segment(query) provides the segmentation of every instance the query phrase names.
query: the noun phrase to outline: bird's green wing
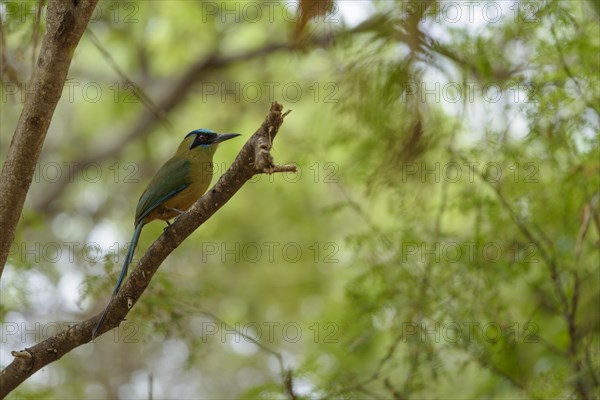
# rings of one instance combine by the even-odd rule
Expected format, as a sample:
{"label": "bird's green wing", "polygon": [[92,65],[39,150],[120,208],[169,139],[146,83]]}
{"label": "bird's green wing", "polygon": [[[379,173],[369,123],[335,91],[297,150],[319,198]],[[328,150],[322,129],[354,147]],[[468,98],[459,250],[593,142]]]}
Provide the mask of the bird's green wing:
{"label": "bird's green wing", "polygon": [[173,158],[168,161],[160,168],[143,193],[140,198],[136,210],[136,216],[135,223],[136,225],[146,217],[151,212],[159,206],[186,188],[191,184],[190,172],[192,163],[188,160],[179,158],[177,159]]}

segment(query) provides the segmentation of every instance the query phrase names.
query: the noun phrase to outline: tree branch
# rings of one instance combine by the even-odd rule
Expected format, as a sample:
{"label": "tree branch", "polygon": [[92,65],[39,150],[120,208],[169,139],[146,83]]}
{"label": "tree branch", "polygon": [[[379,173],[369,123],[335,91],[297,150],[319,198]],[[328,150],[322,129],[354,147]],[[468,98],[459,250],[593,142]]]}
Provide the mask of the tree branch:
{"label": "tree branch", "polygon": [[[272,143],[288,112],[282,114],[282,106],[274,101],[265,120],[258,130],[249,138],[230,167],[212,188],[193,205],[191,209],[180,217],[155,241],[142,258],[110,305],[106,320],[99,333],[101,334],[119,325],[143,293],[155,273],[166,257],[194,231],[206,221],[218,210],[251,178],[256,174],[278,171],[295,171],[295,167],[290,165],[282,166],[274,165],[270,151]],[[14,353],[15,359],[0,374],[0,398],[4,397],[39,369],[57,360],[75,348],[91,341],[93,331],[100,317],[99,314],[91,318],[71,326],[70,328],[31,347]]]}
{"label": "tree branch", "polygon": [[213,314],[208,312],[199,312],[214,321],[224,325],[230,331],[234,331],[248,341],[255,344],[259,349],[275,357],[279,365],[283,388],[289,399],[290,400],[296,400],[297,397],[293,389],[294,382],[293,381],[293,374],[291,369],[286,369],[284,364],[283,357],[281,353],[265,345],[258,340],[237,329]]}
{"label": "tree branch", "polygon": [[156,109],[161,110],[160,114],[147,109],[141,111],[133,127],[114,135],[114,139],[103,139],[100,149],[96,153],[87,155],[72,163],[73,167],[72,172],[68,174],[63,174],[59,180],[47,186],[43,192],[34,200],[33,208],[40,212],[48,211],[50,204],[59,197],[71,181],[74,175],[91,165],[99,163],[107,159],[118,157],[128,143],[149,133],[160,120],[160,115],[166,115],[184,101],[190,91],[210,72],[242,62],[260,58],[278,51],[295,51],[311,46],[329,47],[335,43],[336,38],[352,34],[366,33],[371,31],[376,33],[378,24],[381,20],[381,16],[376,14],[362,24],[350,30],[316,36],[310,36],[301,44],[285,42],[267,44],[260,48],[229,56],[221,56],[216,52],[204,57],[193,64],[174,82],[168,85],[168,90],[156,102]]}
{"label": "tree branch", "polygon": [[[567,291],[561,277],[561,272],[554,256],[551,248],[547,250],[518,215],[502,192],[499,186],[495,185],[487,179],[482,173],[475,170],[473,166],[469,165],[469,168],[485,183],[494,191],[502,206],[508,213],[514,223],[522,234],[535,245],[545,263],[548,267],[550,278],[554,288],[555,293],[559,300],[569,339],[567,355],[573,364],[574,374],[575,378],[572,384],[581,398],[586,399],[590,398],[587,387],[582,377],[583,361],[579,356],[580,335],[577,327],[575,318],[579,299],[580,279],[576,272],[573,271],[574,286],[570,303],[567,295]],[[462,160],[466,161],[462,155],[458,155]],[[544,233],[540,230],[540,236],[544,237]],[[551,242],[547,239],[547,241],[551,247]]]}
{"label": "tree branch", "polygon": [[31,87],[36,89],[28,95],[9,148],[0,179],[0,226],[2,230],[0,237],[0,278],[8,256],[9,247],[14,238],[16,227],[22,212],[24,202],[33,178],[36,163],[39,158],[46,134],[64,85],[75,49],[87,25],[98,0],[83,0],[79,2],[59,1],[52,1],[48,3],[46,32],[31,82]]}
{"label": "tree branch", "polygon": [[[219,56],[215,52],[199,60],[190,66],[176,81],[169,85],[167,90],[156,103],[160,113],[147,109],[142,110],[133,126],[115,135],[113,140],[103,139],[103,146],[93,154],[88,154],[80,159],[73,162],[74,167],[72,173],[63,175],[59,180],[47,186],[43,193],[35,200],[33,207],[39,211],[47,211],[51,203],[59,197],[71,181],[73,175],[93,164],[99,163],[107,159],[118,157],[123,151],[126,145],[137,138],[147,135],[160,120],[161,115],[165,115],[173,110],[185,100],[190,91],[194,89],[195,85],[203,80],[210,72],[242,62],[266,56],[278,51],[291,51],[296,48],[293,44],[284,42],[269,44],[263,47],[235,55],[229,56]],[[332,41],[332,36],[315,37],[311,43],[324,46]]]}

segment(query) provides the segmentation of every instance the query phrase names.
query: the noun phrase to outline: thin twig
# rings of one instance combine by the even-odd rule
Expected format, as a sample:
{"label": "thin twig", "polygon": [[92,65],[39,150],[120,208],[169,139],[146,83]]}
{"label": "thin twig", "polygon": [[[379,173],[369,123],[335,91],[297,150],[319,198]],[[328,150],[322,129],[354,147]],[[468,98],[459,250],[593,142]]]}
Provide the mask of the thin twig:
{"label": "thin twig", "polygon": [[[207,192],[185,213],[180,216],[149,248],[126,280],[121,290],[109,307],[105,323],[100,331],[100,335],[119,325],[142,295],[159,267],[169,254],[200,226],[210,218],[237,193],[242,186],[255,175],[263,172],[254,167],[255,148],[270,132],[273,139],[283,122],[282,106],[274,102],[265,120],[254,134],[247,141],[232,164],[211,189]],[[91,341],[93,332],[101,315],[98,315],[73,325],[67,330],[59,333],[25,350],[32,358],[27,362],[23,362],[18,357],[0,373],[0,398],[4,397],[38,370],[60,358],[75,348]],[[276,168],[264,160],[258,164],[270,168]]]}
{"label": "thin twig", "polygon": [[86,32],[92,43],[96,48],[104,57],[107,62],[111,67],[124,82],[126,86],[130,89],[132,94],[153,114],[156,120],[160,122],[168,129],[172,129],[172,125],[168,119],[165,111],[152,101],[152,100],[139,85],[134,82],[119,66],[112,56],[104,47],[98,37],[94,34],[92,30],[88,28]]}
{"label": "thin twig", "polygon": [[[139,114],[135,122],[129,126],[125,130],[114,135],[112,139],[104,137],[101,146],[93,146],[96,152],[91,154],[87,154],[79,159],[72,162],[73,168],[70,174],[65,174],[58,180],[47,186],[40,195],[34,201],[33,208],[38,211],[47,212],[54,200],[58,198],[72,181],[72,177],[89,166],[101,163],[108,159],[114,159],[119,157],[129,143],[150,133],[159,120],[157,113],[143,109]],[[278,51],[289,51],[294,49],[290,43],[273,43],[257,49],[230,56],[220,56],[216,53],[211,54],[194,63],[173,82],[167,86],[167,90],[156,102],[156,108],[162,112],[169,113],[182,104],[196,83],[200,82],[212,71],[232,66],[238,63],[248,61],[268,55]],[[314,43],[318,45],[326,45],[330,40],[329,35],[314,39]]]}
{"label": "thin twig", "polygon": [[282,385],[291,400],[295,400],[297,398],[293,390],[293,377],[291,369],[286,369],[283,361],[283,357],[280,352],[274,350],[241,331],[236,329],[222,319],[209,312],[204,311],[200,311],[199,314],[204,315],[210,319],[223,325],[230,331],[234,331],[238,334],[258,347],[263,351],[269,353],[277,359],[280,368],[280,372],[282,381]]}
{"label": "thin twig", "polygon": [[4,30],[4,18],[0,18],[0,46],[1,56],[0,65],[2,76],[7,78],[5,79],[10,82],[16,85],[19,90],[22,90],[23,84],[20,79],[17,70],[10,64],[8,56],[8,49],[6,40],[6,36]]}
{"label": "thin twig", "polygon": [[598,113],[600,110],[597,104],[591,104],[586,97],[585,93],[580,84],[578,80],[571,71],[571,70],[567,63],[562,49],[559,43],[553,24],[550,24],[550,29],[552,36],[554,40],[554,45],[557,51],[560,63],[567,76],[572,80],[576,87],[578,93],[580,97],[589,108],[594,110]]}

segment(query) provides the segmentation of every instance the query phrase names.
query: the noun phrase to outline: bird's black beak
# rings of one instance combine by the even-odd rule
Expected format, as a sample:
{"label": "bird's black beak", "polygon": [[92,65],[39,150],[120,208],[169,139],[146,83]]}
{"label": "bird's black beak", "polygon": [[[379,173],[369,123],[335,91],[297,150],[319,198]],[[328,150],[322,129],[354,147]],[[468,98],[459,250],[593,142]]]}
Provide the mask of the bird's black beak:
{"label": "bird's black beak", "polygon": [[220,134],[213,139],[211,143],[212,144],[216,144],[233,138],[242,135],[235,133],[227,133],[225,134]]}

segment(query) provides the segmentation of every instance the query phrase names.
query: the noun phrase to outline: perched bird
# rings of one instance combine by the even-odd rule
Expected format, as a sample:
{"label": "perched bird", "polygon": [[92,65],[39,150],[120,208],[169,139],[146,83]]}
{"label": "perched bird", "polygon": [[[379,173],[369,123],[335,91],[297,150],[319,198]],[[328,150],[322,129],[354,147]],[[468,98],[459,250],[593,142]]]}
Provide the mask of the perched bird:
{"label": "perched bird", "polygon": [[[197,129],[187,134],[174,155],[159,169],[142,194],[137,205],[134,224],[135,228],[118,280],[109,304],[110,305],[117,294],[125,277],[136,247],[141,232],[144,225],[156,219],[165,220],[169,225],[169,220],[185,212],[203,195],[208,188],[212,179],[213,171],[212,159],[219,143],[241,135],[232,133],[222,134],[206,129]],[[105,321],[109,307],[108,305],[98,323],[93,333],[94,339]]]}

